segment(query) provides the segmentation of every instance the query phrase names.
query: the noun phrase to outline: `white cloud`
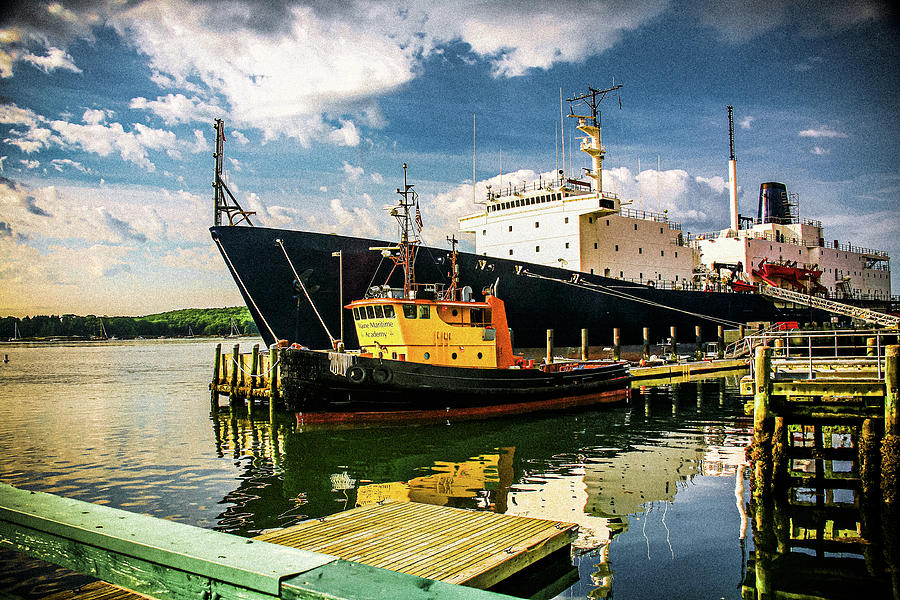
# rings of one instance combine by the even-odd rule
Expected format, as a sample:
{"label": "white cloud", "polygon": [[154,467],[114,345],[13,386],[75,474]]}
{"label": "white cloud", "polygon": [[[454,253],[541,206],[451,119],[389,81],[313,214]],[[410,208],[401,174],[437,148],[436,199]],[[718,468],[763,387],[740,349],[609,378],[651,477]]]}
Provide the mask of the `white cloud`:
{"label": "white cloud", "polygon": [[57,172],[63,172],[67,169],[74,169],[86,174],[90,173],[92,172],[81,163],[70,159],[53,159],[50,164]]}
{"label": "white cloud", "polygon": [[812,154],[822,156],[822,155],[826,155],[830,153],[830,149],[826,149],[819,146],[814,146],[810,151]]}
{"label": "white cloud", "polygon": [[187,123],[197,121],[211,121],[224,112],[220,107],[206,102],[197,97],[189,98],[179,93],[159,97],[155,100],[148,100],[142,97],[133,98],[128,106],[133,109],[148,110],[161,118],[165,124],[169,126],[181,123]]}
{"label": "white cloud", "polygon": [[801,137],[824,138],[845,138],[850,137],[845,133],[839,132],[827,126],[824,126],[817,129],[816,128],[812,128],[801,131],[797,134]]}
{"label": "white cloud", "polygon": [[62,69],[72,71],[79,74],[83,71],[75,65],[73,59],[67,52],[55,47],[51,47],[47,49],[47,56],[40,56],[30,53],[25,53],[20,56],[19,60],[32,64],[47,73],[58,69]]}
{"label": "white cloud", "polygon": [[123,160],[136,164],[149,171],[155,171],[155,166],[149,158],[148,150],[164,151],[173,158],[181,159],[181,151],[198,152],[209,148],[200,130],[195,130],[192,142],[180,142],[172,131],[149,127],[141,123],[135,123],[129,132],[118,122],[106,122],[114,114],[108,110],[86,109],[82,116],[82,124],[60,119],[49,120],[28,109],[23,109],[13,104],[0,105],[0,123],[16,125],[22,128],[12,129],[4,142],[17,147],[28,154],[51,147],[67,149],[77,148],[104,157],[117,151]]}
{"label": "white cloud", "polygon": [[756,119],[755,117],[747,115],[739,122],[739,126],[743,129],[747,130],[751,129],[752,124]]}
{"label": "white cloud", "polygon": [[343,172],[347,175],[348,180],[353,181],[357,181],[364,173],[364,169],[361,167],[356,167],[350,164],[345,161],[342,167]]}
{"label": "white cloud", "polygon": [[[122,38],[147,57],[151,80],[163,89],[179,90],[155,99],[137,97],[131,107],[151,111],[169,125],[207,118],[225,108],[233,122],[262,131],[264,141],[284,135],[297,138],[304,146],[314,141],[354,147],[361,142],[359,126],[382,127],[386,122],[372,99],[398,89],[420,75],[424,59],[443,52],[448,43],[465,42],[473,55],[490,63],[496,76],[513,77],[562,62],[578,62],[617,43],[624,32],[633,30],[661,14],[669,0],[593,3],[565,0],[553,5],[506,0],[485,4],[477,0],[464,0],[450,4],[413,0],[397,3],[375,3],[353,0],[334,6],[324,3],[280,3],[261,11],[256,3],[238,0],[224,4],[172,0],[147,2],[51,4],[39,19],[31,12],[16,31],[0,39],[0,76],[12,76],[13,62],[27,60],[45,70],[77,68],[61,44],[51,45],[49,39],[93,38],[93,28],[102,23],[117,29]],[[42,45],[44,54],[13,52],[21,42]],[[579,14],[578,20],[561,16]]]}

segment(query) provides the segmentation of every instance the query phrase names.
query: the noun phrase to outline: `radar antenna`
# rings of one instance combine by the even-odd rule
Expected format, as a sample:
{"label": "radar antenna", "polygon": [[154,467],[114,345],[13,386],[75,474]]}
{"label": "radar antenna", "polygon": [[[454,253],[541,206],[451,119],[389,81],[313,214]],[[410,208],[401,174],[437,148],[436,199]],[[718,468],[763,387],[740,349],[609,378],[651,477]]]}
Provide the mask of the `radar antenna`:
{"label": "radar antenna", "polygon": [[[606,151],[601,144],[601,116],[598,106],[608,95],[618,95],[618,90],[623,86],[619,84],[609,88],[601,90],[588,86],[588,92],[577,95],[567,99],[570,104],[570,117],[578,119],[578,129],[587,134],[588,138],[582,142],[581,150],[591,156],[592,162],[592,168],[586,172],[595,182],[593,188],[602,199],[602,165],[603,157]],[[590,111],[590,115],[580,115],[574,114],[574,107],[582,104],[588,107]],[[621,99],[619,103],[621,109]]]}

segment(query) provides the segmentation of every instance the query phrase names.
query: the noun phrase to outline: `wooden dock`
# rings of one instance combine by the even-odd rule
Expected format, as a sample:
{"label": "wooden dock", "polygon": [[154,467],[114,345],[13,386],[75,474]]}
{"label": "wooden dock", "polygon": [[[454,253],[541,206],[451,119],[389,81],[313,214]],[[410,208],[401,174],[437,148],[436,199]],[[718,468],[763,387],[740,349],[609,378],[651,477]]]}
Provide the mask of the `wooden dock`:
{"label": "wooden dock", "polygon": [[[814,339],[757,347],[751,377],[742,382],[742,393],[753,394],[754,437],[751,449],[751,514],[754,520],[754,549],[744,582],[742,598],[803,597],[900,597],[900,557],[898,551],[900,524],[900,428],[898,421],[898,346],[869,342],[863,341],[856,357],[845,347],[826,358]],[[895,340],[897,333],[887,333],[887,341]],[[796,339],[808,334],[790,334]],[[799,349],[810,349],[801,357]]]}
{"label": "wooden dock", "polygon": [[737,371],[749,368],[748,360],[743,358],[736,359],[723,359],[705,360],[666,364],[655,366],[633,367],[629,369],[634,385],[651,385],[654,381],[667,382],[672,378],[686,379],[716,375],[728,371]]}
{"label": "wooden dock", "polygon": [[401,501],[386,501],[379,504],[361,507],[259,536],[255,539],[334,556],[372,566],[444,582],[486,589],[558,550],[568,548],[577,535],[577,524]]}
{"label": "wooden dock", "polygon": [[525,568],[539,563],[538,570],[563,560],[571,572],[569,550],[578,530],[576,524],[408,502],[392,501],[361,507],[265,534],[251,539],[39,492],[30,492],[0,483],[0,546],[101,579],[76,590],[56,593],[44,600],[176,600],[182,598],[306,599],[319,598],[337,600],[364,597],[407,598],[411,600],[462,599],[482,600],[511,598],[485,589],[515,582],[513,575],[529,576]]}

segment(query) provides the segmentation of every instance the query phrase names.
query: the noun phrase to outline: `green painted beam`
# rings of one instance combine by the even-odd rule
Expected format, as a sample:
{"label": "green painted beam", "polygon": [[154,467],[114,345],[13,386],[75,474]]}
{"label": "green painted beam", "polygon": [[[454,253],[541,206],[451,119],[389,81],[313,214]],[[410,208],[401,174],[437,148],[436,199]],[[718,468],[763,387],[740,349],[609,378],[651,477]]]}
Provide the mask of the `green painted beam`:
{"label": "green painted beam", "polygon": [[336,600],[365,597],[406,598],[414,600],[461,599],[483,600],[509,598],[498,594],[429,580],[337,559],[333,557],[183,524],[39,492],[31,492],[0,483],[0,547],[5,547],[162,600],[187,598],[233,600],[309,599],[318,598]]}
{"label": "green painted beam", "polygon": [[265,593],[278,595],[281,579],[318,567],[336,559],[330,556],[303,551],[223,533],[44,493],[21,490],[7,484],[0,484],[0,520],[20,529],[102,549],[111,553],[165,566]]}
{"label": "green painted beam", "polygon": [[296,600],[312,598],[344,599],[377,598],[397,600],[515,600],[514,597],[469,587],[451,584],[398,573],[354,562],[340,560],[284,581],[281,597],[286,600]]}

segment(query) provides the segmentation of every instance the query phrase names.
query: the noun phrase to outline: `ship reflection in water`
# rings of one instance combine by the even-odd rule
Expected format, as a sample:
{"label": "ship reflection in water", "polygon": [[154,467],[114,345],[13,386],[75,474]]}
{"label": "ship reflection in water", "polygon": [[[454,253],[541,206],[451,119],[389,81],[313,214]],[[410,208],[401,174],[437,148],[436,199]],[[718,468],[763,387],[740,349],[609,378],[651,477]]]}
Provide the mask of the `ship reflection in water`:
{"label": "ship reflection in water", "polygon": [[[230,507],[221,515],[220,528],[248,535],[387,499],[420,502],[578,523],[579,535],[572,547],[578,576],[567,582],[567,597],[607,597],[614,587],[638,590],[679,590],[679,594],[702,594],[719,585],[722,597],[738,597],[747,553],[743,539],[746,530],[744,449],[751,436],[752,421],[743,416],[735,381],[711,380],[636,390],[631,406],[557,415],[426,426],[303,430],[287,424],[273,429],[266,421],[253,421],[240,414],[220,414],[214,423],[222,454],[255,455],[243,484],[224,500]],[[690,570],[700,568],[717,572],[715,578],[695,577]]]}

